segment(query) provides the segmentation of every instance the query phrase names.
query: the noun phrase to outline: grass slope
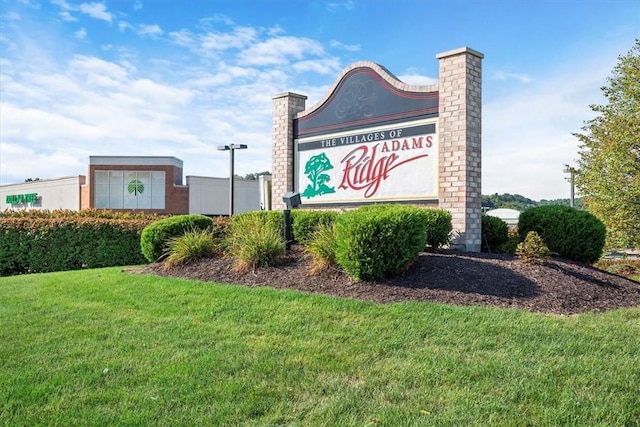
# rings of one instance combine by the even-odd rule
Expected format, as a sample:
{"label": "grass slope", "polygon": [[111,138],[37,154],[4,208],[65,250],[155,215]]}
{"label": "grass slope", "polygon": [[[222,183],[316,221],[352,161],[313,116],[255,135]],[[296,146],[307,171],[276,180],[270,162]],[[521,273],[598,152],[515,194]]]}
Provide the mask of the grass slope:
{"label": "grass slope", "polygon": [[605,313],[564,317],[534,314],[522,311],[412,303],[384,305],[304,294],[126,274],[120,267],[0,278],[0,425],[300,425],[403,425],[582,425],[631,426],[640,419],[640,309],[623,309]]}

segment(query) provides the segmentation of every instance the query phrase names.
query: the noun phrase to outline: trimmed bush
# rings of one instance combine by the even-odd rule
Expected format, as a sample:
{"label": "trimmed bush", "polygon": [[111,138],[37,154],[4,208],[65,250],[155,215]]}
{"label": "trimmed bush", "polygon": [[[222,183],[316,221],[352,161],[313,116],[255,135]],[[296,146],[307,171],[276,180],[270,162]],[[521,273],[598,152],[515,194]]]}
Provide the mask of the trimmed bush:
{"label": "trimmed bush", "polygon": [[426,210],[418,207],[407,205],[373,205],[346,212],[338,216],[336,220],[336,259],[338,263],[355,281],[370,280],[376,280],[386,276],[398,275],[406,271],[424,248],[427,230],[427,217]]}
{"label": "trimmed bush", "polygon": [[453,229],[452,224],[452,216],[450,212],[442,209],[425,209],[425,218],[427,225],[427,233],[426,242],[427,246],[435,249],[449,244],[451,239],[451,233]]}
{"label": "trimmed bush", "polygon": [[482,250],[491,252],[492,251],[496,252],[500,250],[499,248],[504,245],[509,241],[509,232],[507,223],[500,218],[483,214],[482,217]]}
{"label": "trimmed bush", "polygon": [[177,215],[159,220],[149,225],[142,230],[140,241],[140,247],[143,254],[149,262],[155,262],[161,259],[166,253],[166,246],[169,239],[183,235],[187,231],[199,229],[200,230],[209,230],[213,228],[213,223],[212,219],[206,216],[197,214],[191,214],[187,215]]}
{"label": "trimmed bush", "polygon": [[311,240],[316,230],[324,226],[330,226],[334,224],[339,213],[334,211],[297,210],[291,210],[292,224],[293,239],[302,244],[308,244]]}
{"label": "trimmed bush", "polygon": [[155,215],[120,213],[104,211],[77,211],[60,210],[52,211],[34,211],[4,212],[0,215],[0,275],[71,270],[76,269],[141,264],[146,261],[140,250],[140,235],[144,227],[158,219]]}
{"label": "trimmed bush", "polygon": [[518,227],[521,239],[525,238],[528,232],[533,231],[538,233],[551,251],[561,257],[581,262],[593,263],[601,257],[605,242],[606,230],[604,224],[590,212],[561,205],[548,205],[528,209],[520,215]]}

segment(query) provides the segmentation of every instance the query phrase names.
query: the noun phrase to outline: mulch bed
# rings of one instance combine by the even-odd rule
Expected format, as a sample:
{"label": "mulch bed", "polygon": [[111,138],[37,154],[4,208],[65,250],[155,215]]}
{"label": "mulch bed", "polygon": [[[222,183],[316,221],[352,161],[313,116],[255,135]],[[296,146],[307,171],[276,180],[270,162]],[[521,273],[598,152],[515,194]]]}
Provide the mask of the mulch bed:
{"label": "mulch bed", "polygon": [[428,301],[460,305],[480,305],[504,308],[518,308],[536,312],[569,315],[587,312],[598,312],[621,307],[640,306],[640,283],[599,270],[589,265],[555,258],[544,265],[528,265],[511,255],[461,252],[445,250],[422,253],[404,276],[373,282],[355,282],[337,268],[314,276],[308,275],[309,261],[299,247],[294,246],[277,266],[257,269],[243,274],[236,273],[232,267],[232,260],[227,258],[206,259],[168,270],[159,262],[136,269],[130,272],[184,278],[257,287],[269,287],[279,289],[292,289],[313,293],[385,303],[404,301]]}

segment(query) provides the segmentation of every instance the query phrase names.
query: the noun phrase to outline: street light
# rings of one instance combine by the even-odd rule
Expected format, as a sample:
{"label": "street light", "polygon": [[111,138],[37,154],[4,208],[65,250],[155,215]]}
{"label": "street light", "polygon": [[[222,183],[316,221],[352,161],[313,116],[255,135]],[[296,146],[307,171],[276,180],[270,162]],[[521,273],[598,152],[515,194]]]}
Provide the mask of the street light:
{"label": "street light", "polygon": [[233,216],[234,210],[234,151],[241,149],[248,149],[247,145],[243,144],[231,144],[227,145],[218,146],[216,150],[223,151],[230,151],[230,167],[229,190],[229,217]]}
{"label": "street light", "polygon": [[575,176],[578,172],[578,170],[573,167],[570,166],[565,164],[565,168],[564,168],[563,172],[566,173],[570,174],[570,178],[568,178],[569,181],[571,185],[570,200],[570,206],[574,208],[575,200]]}

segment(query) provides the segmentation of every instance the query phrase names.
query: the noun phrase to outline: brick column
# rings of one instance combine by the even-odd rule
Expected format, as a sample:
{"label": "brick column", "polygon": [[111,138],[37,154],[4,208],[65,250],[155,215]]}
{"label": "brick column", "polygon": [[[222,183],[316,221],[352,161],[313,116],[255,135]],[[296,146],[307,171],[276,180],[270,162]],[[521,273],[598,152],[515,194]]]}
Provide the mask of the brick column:
{"label": "brick column", "polygon": [[439,206],[451,212],[453,221],[453,229],[457,236],[451,246],[474,252],[480,251],[481,241],[481,71],[483,54],[466,47],[435,55],[439,61],[439,110],[438,131],[440,148],[439,159]]}
{"label": "brick column", "polygon": [[285,92],[277,95],[273,97],[272,108],[273,121],[272,138],[272,210],[283,209],[286,207],[282,199],[285,193],[294,189],[294,153],[293,130],[293,120],[298,112],[303,111],[305,107],[306,96],[289,92]]}

